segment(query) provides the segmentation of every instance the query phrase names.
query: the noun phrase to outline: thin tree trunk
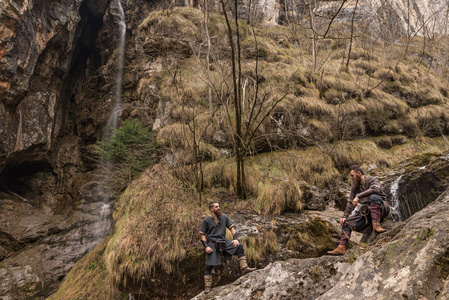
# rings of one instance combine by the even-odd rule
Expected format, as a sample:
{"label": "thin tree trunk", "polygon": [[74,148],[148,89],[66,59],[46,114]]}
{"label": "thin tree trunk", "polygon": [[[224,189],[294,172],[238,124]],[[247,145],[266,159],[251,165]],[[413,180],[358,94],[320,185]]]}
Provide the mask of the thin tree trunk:
{"label": "thin tree trunk", "polygon": [[347,68],[349,65],[351,54],[353,42],[354,28],[354,21],[356,13],[357,7],[359,0],[357,0],[355,6],[352,17],[351,24],[351,30],[350,41],[347,60],[346,65]]}
{"label": "thin tree trunk", "polygon": [[308,6],[310,15],[309,22],[310,28],[312,31],[312,55],[312,62],[313,66],[312,67],[314,72],[315,70],[317,65],[316,48],[316,36],[314,26],[314,22],[312,6],[312,2],[310,2]]}
{"label": "thin tree trunk", "polygon": [[[241,166],[242,157],[241,148],[242,143],[241,136],[241,116],[240,111],[241,105],[239,102],[239,97],[240,93],[238,85],[240,82],[240,78],[238,78],[236,62],[235,44],[234,44],[232,28],[231,28],[228,16],[227,17],[226,6],[224,0],[220,0],[222,7],[223,12],[228,30],[228,38],[230,43],[231,51],[231,63],[232,67],[233,87],[234,100],[235,118],[235,123],[236,129],[234,135],[234,153],[236,160],[236,193],[238,197],[244,197],[244,195],[241,172],[243,168]],[[234,0],[236,11],[235,9],[236,21],[237,19],[237,0]],[[238,26],[236,29],[238,33]],[[240,51],[238,54],[240,55]]]}
{"label": "thin tree trunk", "polygon": [[[207,77],[210,81],[210,54],[211,44],[210,37],[208,29],[208,19],[209,15],[208,0],[204,0],[204,25],[207,43],[206,60],[206,67]],[[212,89],[210,85],[209,84],[208,91],[209,111],[210,115],[214,114],[213,113],[212,91]]]}

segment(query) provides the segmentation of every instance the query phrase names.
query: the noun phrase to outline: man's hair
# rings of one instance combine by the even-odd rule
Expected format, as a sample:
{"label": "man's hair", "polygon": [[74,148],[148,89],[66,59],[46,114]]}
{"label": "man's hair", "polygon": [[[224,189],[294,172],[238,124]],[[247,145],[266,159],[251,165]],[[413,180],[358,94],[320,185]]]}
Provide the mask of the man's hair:
{"label": "man's hair", "polygon": [[213,205],[219,202],[213,201],[209,203],[209,209],[211,209],[215,206]]}
{"label": "man's hair", "polygon": [[353,171],[354,170],[356,172],[361,172],[362,176],[364,174],[363,170],[359,167],[361,166],[355,165],[354,165],[349,168],[349,172]]}

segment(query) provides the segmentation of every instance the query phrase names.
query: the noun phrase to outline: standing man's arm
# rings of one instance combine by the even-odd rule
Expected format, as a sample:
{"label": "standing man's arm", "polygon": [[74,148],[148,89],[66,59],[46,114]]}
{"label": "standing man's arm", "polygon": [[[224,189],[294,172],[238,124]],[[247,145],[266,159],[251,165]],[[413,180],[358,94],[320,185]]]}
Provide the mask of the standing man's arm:
{"label": "standing man's arm", "polygon": [[201,241],[205,249],[205,252],[208,253],[208,254],[213,252],[213,249],[207,245],[207,242],[206,233],[208,230],[208,225],[206,219],[204,219],[201,225],[200,231],[199,232],[201,236]]}
{"label": "standing man's arm", "polygon": [[208,254],[213,252],[213,249],[207,245],[207,242],[206,235],[202,234],[201,236],[201,240],[203,245],[205,248],[205,252],[208,253]]}

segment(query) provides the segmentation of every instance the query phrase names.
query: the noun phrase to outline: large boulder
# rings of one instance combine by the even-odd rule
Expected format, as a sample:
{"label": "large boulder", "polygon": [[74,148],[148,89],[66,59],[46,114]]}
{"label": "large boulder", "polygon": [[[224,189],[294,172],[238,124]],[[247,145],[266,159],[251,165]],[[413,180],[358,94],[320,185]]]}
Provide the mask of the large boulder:
{"label": "large boulder", "polygon": [[200,300],[201,299],[276,299],[314,299],[332,287],[347,271],[349,264],[344,262],[344,258],[340,257],[330,257],[326,258],[292,259],[272,263],[263,269],[255,271],[240,278],[231,284],[214,288],[210,294],[206,295],[202,293],[192,299]]}
{"label": "large boulder", "polygon": [[449,212],[449,190],[446,190],[435,202],[415,214],[408,219],[399,233],[393,237],[391,241],[362,255],[352,264],[347,273],[333,288],[318,298],[322,300],[340,298],[344,296],[344,299],[447,299],[447,280],[449,280],[449,224],[448,220]]}

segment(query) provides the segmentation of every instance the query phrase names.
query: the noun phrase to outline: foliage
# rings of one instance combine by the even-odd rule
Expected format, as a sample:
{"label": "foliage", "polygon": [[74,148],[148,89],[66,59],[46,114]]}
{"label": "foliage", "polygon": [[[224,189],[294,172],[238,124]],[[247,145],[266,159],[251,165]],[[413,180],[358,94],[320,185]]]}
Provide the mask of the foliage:
{"label": "foliage", "polygon": [[97,153],[100,157],[103,164],[106,168],[112,170],[113,186],[119,190],[125,187],[128,183],[142,172],[149,166],[156,161],[156,156],[158,152],[159,145],[155,140],[155,134],[148,128],[144,128],[138,120],[128,119],[108,137],[104,140],[98,141],[95,147]]}

